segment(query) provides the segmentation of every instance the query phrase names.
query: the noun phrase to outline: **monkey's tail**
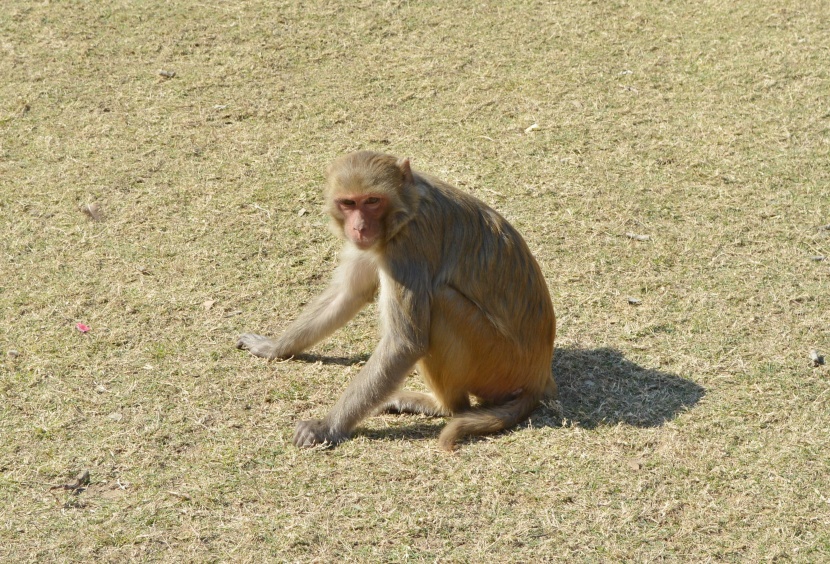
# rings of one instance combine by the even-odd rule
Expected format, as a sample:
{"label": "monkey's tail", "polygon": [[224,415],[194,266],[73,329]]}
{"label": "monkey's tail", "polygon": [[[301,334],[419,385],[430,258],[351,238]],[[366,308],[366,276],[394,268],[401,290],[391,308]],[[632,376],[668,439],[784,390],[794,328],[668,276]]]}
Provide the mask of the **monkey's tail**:
{"label": "monkey's tail", "polygon": [[439,446],[446,451],[453,451],[458,440],[466,436],[491,434],[512,427],[529,416],[539,404],[541,398],[539,394],[527,393],[498,406],[476,408],[462,413],[452,419],[445,427],[439,437]]}

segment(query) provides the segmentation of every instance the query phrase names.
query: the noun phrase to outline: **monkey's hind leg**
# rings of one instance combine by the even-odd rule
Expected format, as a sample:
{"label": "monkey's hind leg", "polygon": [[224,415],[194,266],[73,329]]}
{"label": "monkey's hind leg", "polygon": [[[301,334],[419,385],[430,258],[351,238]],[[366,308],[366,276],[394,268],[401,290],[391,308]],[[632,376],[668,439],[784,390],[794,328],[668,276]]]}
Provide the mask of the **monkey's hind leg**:
{"label": "monkey's hind leg", "polygon": [[407,391],[402,391],[396,393],[385,403],[378,408],[377,413],[398,413],[421,414],[429,416],[442,417],[449,416],[450,412],[439,405],[439,404],[432,395],[423,393]]}

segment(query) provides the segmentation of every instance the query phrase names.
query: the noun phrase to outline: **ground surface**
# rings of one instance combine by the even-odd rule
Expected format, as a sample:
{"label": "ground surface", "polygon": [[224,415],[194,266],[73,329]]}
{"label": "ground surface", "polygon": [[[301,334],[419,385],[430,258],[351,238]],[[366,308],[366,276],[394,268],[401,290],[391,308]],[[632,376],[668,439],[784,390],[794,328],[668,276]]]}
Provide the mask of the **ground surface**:
{"label": "ground surface", "polygon": [[[633,561],[828,561],[830,548],[830,369],[810,362],[809,351],[830,352],[830,253],[830,6],[822,1],[592,2],[104,2],[7,0],[0,10],[0,561],[440,561],[444,562]],[[560,321],[555,371],[562,399],[510,433],[466,443],[451,457],[436,448],[442,420],[388,416],[367,420],[351,442],[329,451],[299,451],[289,444],[296,419],[322,416],[377,342],[373,307],[302,360],[269,364],[232,348],[240,331],[279,332],[327,281],[339,244],[326,230],[319,191],[324,167],[334,156],[360,147],[410,156],[415,167],[438,175],[496,207],[524,233],[547,278]],[[85,470],[91,482],[79,490],[52,489]]]}

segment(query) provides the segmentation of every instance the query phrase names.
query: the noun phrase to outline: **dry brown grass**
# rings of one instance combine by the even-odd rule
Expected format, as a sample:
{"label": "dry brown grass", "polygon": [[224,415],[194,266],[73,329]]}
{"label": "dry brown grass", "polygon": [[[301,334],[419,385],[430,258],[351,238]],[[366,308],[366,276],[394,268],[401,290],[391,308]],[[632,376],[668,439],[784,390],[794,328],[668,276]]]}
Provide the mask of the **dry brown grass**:
{"label": "dry brown grass", "polygon": [[[830,370],[810,364],[809,349],[830,353],[830,258],[830,211],[830,11],[826,2],[409,2],[105,2],[9,0],[0,5],[0,316],[0,560],[7,561],[558,561],[827,561],[830,554]],[[376,343],[372,309],[300,361],[267,364],[232,348],[241,330],[279,331],[326,281],[338,249],[319,210],[322,169],[332,157],[360,147],[396,153],[490,202],[521,229],[544,269],[561,321],[555,370],[562,389],[561,410],[546,407],[513,432],[466,443],[455,457],[438,452],[435,439],[443,421],[391,416],[367,420],[354,440],[330,451],[299,451],[289,445],[295,420],[323,414]],[[50,489],[88,468],[92,483],[78,494]],[[78,208],[95,202],[104,218],[94,222]]]}

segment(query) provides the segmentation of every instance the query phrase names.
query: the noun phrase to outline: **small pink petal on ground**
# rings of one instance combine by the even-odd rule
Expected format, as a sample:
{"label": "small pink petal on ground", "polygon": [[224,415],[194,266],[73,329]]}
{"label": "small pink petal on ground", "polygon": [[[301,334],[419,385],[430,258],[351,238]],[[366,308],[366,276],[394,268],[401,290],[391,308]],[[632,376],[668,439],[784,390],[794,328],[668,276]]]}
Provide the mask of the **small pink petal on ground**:
{"label": "small pink petal on ground", "polygon": [[82,333],[87,333],[90,329],[91,328],[82,323],[77,323],[75,327],[76,327],[76,329]]}

